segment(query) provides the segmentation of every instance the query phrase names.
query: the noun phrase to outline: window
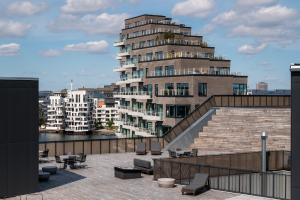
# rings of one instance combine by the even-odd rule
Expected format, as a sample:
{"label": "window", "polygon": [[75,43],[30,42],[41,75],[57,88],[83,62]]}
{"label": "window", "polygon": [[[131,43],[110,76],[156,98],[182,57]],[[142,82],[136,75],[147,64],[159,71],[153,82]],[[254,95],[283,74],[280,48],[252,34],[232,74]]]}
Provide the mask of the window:
{"label": "window", "polygon": [[166,117],[173,118],[175,118],[175,106],[173,105],[166,105]]}
{"label": "window", "polygon": [[177,93],[175,93],[179,96],[188,96],[189,94],[189,84],[187,83],[177,83]]}
{"label": "window", "polygon": [[163,59],[163,52],[161,51],[157,52],[155,52],[155,56],[156,60],[160,60]]}
{"label": "window", "polygon": [[152,59],[153,53],[146,53],[146,61],[151,61]]}
{"label": "window", "polygon": [[174,75],[174,66],[172,65],[168,66],[165,66],[165,75],[168,76]]}
{"label": "window", "polygon": [[139,48],[143,48],[145,45],[145,41],[140,41],[139,44]]}
{"label": "window", "polygon": [[155,68],[155,76],[162,76],[162,66],[158,66],[156,67]]}
{"label": "window", "polygon": [[233,95],[246,95],[247,93],[247,84],[243,84],[235,83],[233,85]]}
{"label": "window", "polygon": [[190,105],[166,105],[166,117],[173,118],[184,118],[190,111]]}
{"label": "window", "polygon": [[158,84],[155,84],[155,96],[158,96]]}
{"label": "window", "polygon": [[172,96],[174,92],[174,84],[172,83],[165,83],[165,90],[163,95],[168,96]]}
{"label": "window", "polygon": [[198,86],[198,96],[207,96],[207,83],[199,83]]}

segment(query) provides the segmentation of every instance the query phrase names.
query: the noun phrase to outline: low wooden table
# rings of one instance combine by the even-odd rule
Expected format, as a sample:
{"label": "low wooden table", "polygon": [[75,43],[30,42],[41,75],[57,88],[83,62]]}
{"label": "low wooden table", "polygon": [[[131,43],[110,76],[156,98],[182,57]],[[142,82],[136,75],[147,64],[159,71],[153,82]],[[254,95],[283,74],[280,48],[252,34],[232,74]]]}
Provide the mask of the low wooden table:
{"label": "low wooden table", "polygon": [[141,175],[141,170],[132,168],[120,167],[114,167],[115,178],[116,177],[122,179],[132,179],[139,178],[143,177]]}

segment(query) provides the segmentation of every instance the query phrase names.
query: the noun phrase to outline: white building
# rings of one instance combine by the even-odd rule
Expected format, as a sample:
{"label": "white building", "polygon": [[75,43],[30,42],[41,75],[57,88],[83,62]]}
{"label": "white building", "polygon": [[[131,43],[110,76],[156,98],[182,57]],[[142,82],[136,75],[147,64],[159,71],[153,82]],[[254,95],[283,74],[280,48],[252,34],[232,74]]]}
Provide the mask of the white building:
{"label": "white building", "polygon": [[66,126],[65,130],[71,132],[84,132],[91,131],[95,129],[93,120],[92,115],[93,117],[93,99],[90,94],[90,93],[85,90],[74,90],[72,91],[68,91],[68,95],[67,93],[65,108],[66,106],[66,119],[65,117]]}
{"label": "white building", "polygon": [[113,126],[118,126],[119,116],[119,111],[118,113],[119,106],[118,102],[114,105],[116,106],[107,106],[104,99],[100,99],[94,98],[94,109],[93,118],[95,122],[100,122],[102,126],[108,126],[107,122],[111,121],[115,122]]}
{"label": "white building", "polygon": [[64,130],[65,126],[64,119],[64,99],[61,92],[60,94],[59,92],[57,93],[52,94],[54,95],[49,96],[49,103],[47,106],[47,116],[46,129],[48,130],[59,131]]}

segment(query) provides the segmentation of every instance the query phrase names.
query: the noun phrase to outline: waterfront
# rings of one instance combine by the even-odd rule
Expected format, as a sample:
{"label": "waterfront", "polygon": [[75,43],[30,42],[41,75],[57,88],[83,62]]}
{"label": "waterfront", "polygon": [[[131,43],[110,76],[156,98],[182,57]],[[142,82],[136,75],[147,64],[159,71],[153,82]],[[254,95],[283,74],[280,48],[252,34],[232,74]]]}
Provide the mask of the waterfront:
{"label": "waterfront", "polygon": [[107,139],[116,138],[118,137],[114,134],[106,134],[106,132],[92,133],[94,134],[86,135],[68,135],[64,134],[50,133],[40,132],[39,137],[39,142],[43,142],[60,141],[65,141],[82,140],[101,139]]}

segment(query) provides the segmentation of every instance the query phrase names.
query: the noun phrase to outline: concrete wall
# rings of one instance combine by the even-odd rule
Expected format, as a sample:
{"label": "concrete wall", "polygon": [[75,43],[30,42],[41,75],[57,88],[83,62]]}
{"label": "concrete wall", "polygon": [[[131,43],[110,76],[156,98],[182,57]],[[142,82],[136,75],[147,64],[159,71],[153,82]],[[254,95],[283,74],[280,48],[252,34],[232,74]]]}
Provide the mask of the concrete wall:
{"label": "concrete wall", "polygon": [[1,112],[0,119],[0,198],[20,195],[29,193],[36,192],[38,184],[38,80],[16,79],[0,79],[0,108]]}

